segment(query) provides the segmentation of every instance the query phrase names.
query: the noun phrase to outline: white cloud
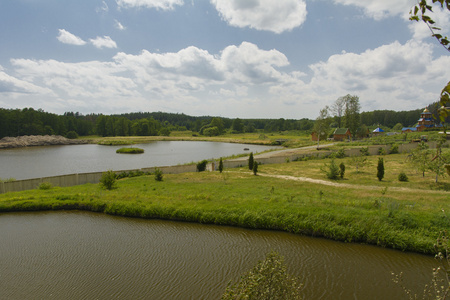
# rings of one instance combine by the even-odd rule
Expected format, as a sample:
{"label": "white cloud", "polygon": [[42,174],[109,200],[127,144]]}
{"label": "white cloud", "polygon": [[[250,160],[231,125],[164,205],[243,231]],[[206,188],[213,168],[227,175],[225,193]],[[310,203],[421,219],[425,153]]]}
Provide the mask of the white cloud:
{"label": "white cloud", "polygon": [[307,13],[306,8],[306,3],[302,0],[286,0],[282,1],[264,0],[211,0],[211,3],[216,7],[222,18],[232,26],[239,27],[248,27],[259,30],[271,31],[276,33],[280,33],[291,30],[299,26],[305,22]]}
{"label": "white cloud", "polygon": [[126,27],[121,24],[118,20],[115,20],[115,28],[119,29],[117,30],[121,30],[121,31],[126,29]]}
{"label": "white cloud", "polygon": [[18,94],[35,94],[54,95],[51,89],[41,87],[20,79],[14,77],[7,74],[4,70],[2,66],[0,66],[0,93],[3,93],[11,95]]}
{"label": "white cloud", "polygon": [[63,29],[59,29],[59,34],[57,38],[59,41],[65,44],[77,45],[79,46],[84,45],[87,43],[79,37]]}
{"label": "white cloud", "polygon": [[118,6],[124,8],[138,8],[142,7],[147,8],[152,8],[166,10],[173,10],[177,5],[180,6],[184,5],[184,1],[182,0],[116,0]]}
{"label": "white cloud", "polygon": [[103,48],[117,48],[117,46],[116,42],[112,40],[109,36],[105,36],[103,37],[97,37],[94,39],[90,39],[90,41],[95,47],[100,49]]}
{"label": "white cloud", "polygon": [[346,5],[353,5],[359,7],[363,9],[366,15],[377,20],[380,20],[387,17],[400,15],[401,16],[408,16],[409,12],[414,5],[418,3],[416,0],[363,0],[365,1],[357,0],[332,0],[336,3]]}
{"label": "white cloud", "polygon": [[102,1],[102,5],[101,6],[96,8],[96,12],[99,13],[107,13],[109,10],[109,8],[106,2],[104,1]]}

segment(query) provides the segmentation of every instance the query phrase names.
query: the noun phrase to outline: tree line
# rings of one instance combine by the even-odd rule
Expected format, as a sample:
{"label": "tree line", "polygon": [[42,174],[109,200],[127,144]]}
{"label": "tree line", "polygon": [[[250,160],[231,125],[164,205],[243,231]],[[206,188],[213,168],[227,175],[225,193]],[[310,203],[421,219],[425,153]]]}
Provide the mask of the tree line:
{"label": "tree line", "polygon": [[[234,133],[257,132],[255,131],[274,132],[295,130],[311,132],[317,120],[312,120],[305,118],[299,120],[289,119],[247,119],[204,116],[189,116],[185,114],[157,112],[140,112],[111,115],[95,114],[84,115],[77,112],[67,112],[62,115],[46,112],[41,109],[36,110],[32,108],[16,109],[8,109],[0,108],[0,138],[28,135],[47,135],[80,136],[96,135],[103,136],[145,136],[168,135],[173,131],[192,131],[204,136],[215,136],[227,132]],[[359,102],[353,104],[358,106],[357,112],[351,120],[355,124],[360,124],[368,126],[378,125],[392,128],[399,123],[406,127],[414,126],[420,117],[421,109],[399,112],[388,110],[380,110],[359,113]],[[344,107],[335,104],[327,109],[331,127],[341,127],[351,121],[344,117]],[[431,105],[427,108],[432,112],[436,110],[435,105]]]}

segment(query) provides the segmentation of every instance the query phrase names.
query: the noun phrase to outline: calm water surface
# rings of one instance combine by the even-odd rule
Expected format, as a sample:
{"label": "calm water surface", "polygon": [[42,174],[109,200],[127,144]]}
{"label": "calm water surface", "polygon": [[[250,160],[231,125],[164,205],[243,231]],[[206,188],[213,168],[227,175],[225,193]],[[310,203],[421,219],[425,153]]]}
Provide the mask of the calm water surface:
{"label": "calm water surface", "polygon": [[[185,141],[157,141],[133,146],[144,149],[145,153],[136,155],[116,154],[116,150],[124,146],[79,145],[61,146],[33,147],[12,149],[0,149],[0,179],[14,178],[18,180],[68,174],[99,172],[110,170],[126,170],[157,166],[166,166],[197,162],[204,159],[218,158],[243,153],[260,152],[270,149],[276,149],[277,147],[228,143]],[[243,150],[249,148],[248,152]]]}
{"label": "calm water surface", "polygon": [[304,284],[304,299],[406,299],[401,289],[391,281],[391,272],[404,272],[406,284],[416,292],[420,292],[431,277],[431,272],[436,263],[432,257],[390,250],[364,245],[347,244],[272,231],[251,230],[198,224],[123,218],[84,212],[41,212],[37,213],[0,213],[0,299],[219,299],[230,279],[236,281],[240,275],[250,269],[270,251],[275,250],[285,257],[289,272],[301,277]]}

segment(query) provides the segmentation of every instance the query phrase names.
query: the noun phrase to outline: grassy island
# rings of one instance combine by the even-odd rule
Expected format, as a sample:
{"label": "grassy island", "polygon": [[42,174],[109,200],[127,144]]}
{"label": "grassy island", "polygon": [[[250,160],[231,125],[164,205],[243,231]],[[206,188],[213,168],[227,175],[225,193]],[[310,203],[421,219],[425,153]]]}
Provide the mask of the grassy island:
{"label": "grassy island", "polygon": [[125,148],[121,148],[116,150],[116,153],[123,154],[139,154],[144,153],[144,150],[140,148],[126,147]]}
{"label": "grassy island", "polygon": [[[443,177],[438,184],[434,183],[434,177],[431,173],[423,175],[410,167],[406,161],[407,153],[384,156],[386,169],[384,179],[380,182],[376,176],[378,155],[368,157],[366,164],[357,170],[352,164],[352,158],[348,157],[336,160],[347,165],[344,179],[329,180],[320,169],[326,164],[330,164],[330,159],[316,159],[269,165],[260,165],[257,177],[246,167],[226,170],[222,173],[216,172],[199,172],[179,174],[164,174],[164,181],[155,181],[153,175],[119,179],[114,190],[103,190],[97,183],[64,188],[56,187],[45,190],[37,190],[0,194],[0,212],[50,210],[85,210],[129,217],[152,218],[235,226],[248,228],[278,230],[348,242],[364,243],[402,250],[428,254],[434,254],[433,246],[440,231],[450,228],[450,197],[448,177]],[[398,181],[399,171],[407,173],[408,181]]]}

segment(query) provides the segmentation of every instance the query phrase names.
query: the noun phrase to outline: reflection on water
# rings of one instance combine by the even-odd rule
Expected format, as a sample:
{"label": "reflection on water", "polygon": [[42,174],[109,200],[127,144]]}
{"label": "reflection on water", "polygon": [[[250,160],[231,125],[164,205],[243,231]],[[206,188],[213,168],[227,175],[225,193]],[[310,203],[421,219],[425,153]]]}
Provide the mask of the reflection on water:
{"label": "reflection on water", "polygon": [[[0,149],[0,178],[26,179],[69,174],[99,172],[110,170],[127,170],[158,166],[168,166],[200,161],[204,159],[219,158],[243,153],[260,152],[278,147],[255,145],[248,145],[228,143],[185,141],[158,141],[142,144],[132,146],[144,149],[145,153],[134,155],[117,154],[116,150],[123,146],[78,145],[34,147],[11,149]],[[249,148],[249,151],[244,151],[244,147]]]}
{"label": "reflection on water", "polygon": [[0,213],[0,299],[218,299],[230,280],[236,281],[241,274],[249,270],[270,251],[274,250],[284,256],[290,272],[302,278],[305,299],[397,299],[405,297],[401,289],[392,282],[391,271],[404,273],[405,280],[415,292],[420,292],[431,277],[431,269],[436,266],[435,260],[431,257],[362,245],[348,244],[272,231],[253,230],[187,223],[123,218],[84,212],[41,212],[37,213]]}

